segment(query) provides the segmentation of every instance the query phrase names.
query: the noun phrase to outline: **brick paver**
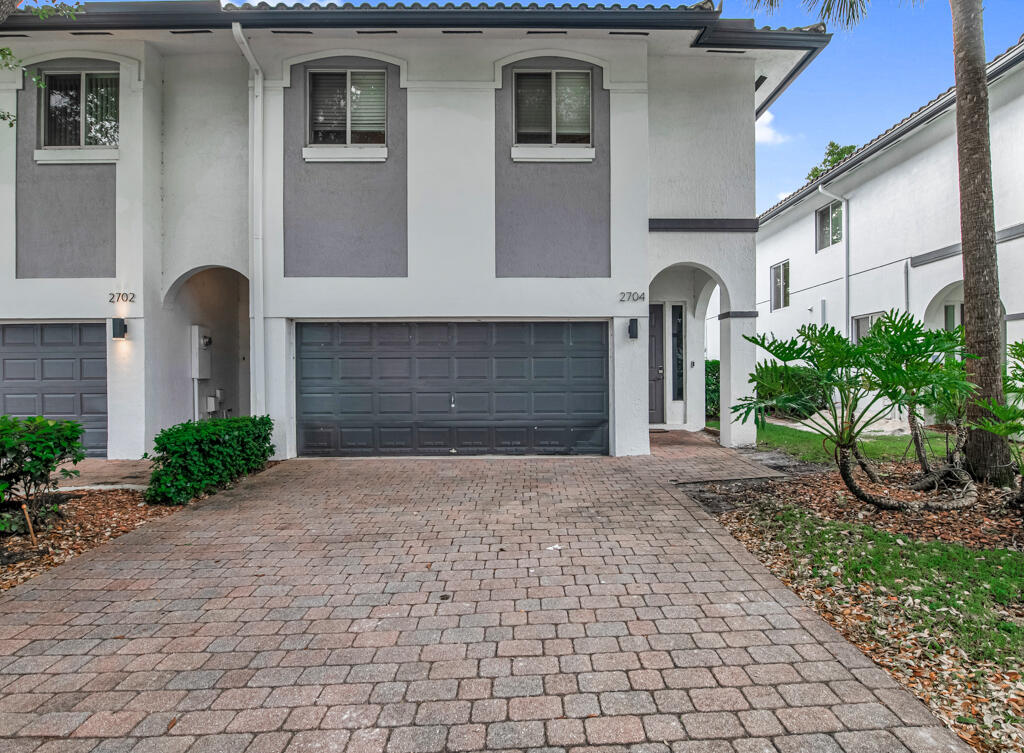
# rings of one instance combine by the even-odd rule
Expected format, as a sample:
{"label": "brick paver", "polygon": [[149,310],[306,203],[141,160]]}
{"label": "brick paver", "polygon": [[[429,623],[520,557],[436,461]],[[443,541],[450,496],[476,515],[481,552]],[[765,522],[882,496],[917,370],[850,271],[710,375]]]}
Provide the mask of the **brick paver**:
{"label": "brick paver", "polygon": [[671,482],[773,475],[755,463],[697,436],[656,434],[652,458],[291,460],[172,517],[159,519],[0,596],[0,749],[16,751],[280,753],[288,750],[406,753],[550,748],[729,753],[806,751],[966,751],[926,710],[807,608]]}

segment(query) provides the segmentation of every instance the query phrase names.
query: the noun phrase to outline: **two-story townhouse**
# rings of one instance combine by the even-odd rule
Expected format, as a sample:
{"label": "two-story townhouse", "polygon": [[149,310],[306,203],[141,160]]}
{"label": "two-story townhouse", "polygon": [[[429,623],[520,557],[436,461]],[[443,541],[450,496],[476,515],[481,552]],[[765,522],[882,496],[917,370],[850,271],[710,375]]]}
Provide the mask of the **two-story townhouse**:
{"label": "two-story townhouse", "polygon": [[[214,415],[270,414],[278,456],[511,453],[647,453],[649,425],[699,428],[703,423],[703,325],[711,289],[723,290],[724,404],[743,394],[754,353],[741,336],[754,330],[754,121],[829,41],[824,29],[757,30],[751,21],[725,19],[709,0],[687,7],[364,6],[234,5],[200,1],[86,4],[73,20],[15,14],[0,29],[0,36],[24,61],[25,73],[0,72],[0,109],[18,114],[16,127],[0,129],[0,396],[3,412],[80,418],[93,454],[137,458],[164,425]],[[751,427],[726,424],[721,441],[732,446],[751,441]]]}
{"label": "two-story townhouse", "polygon": [[[789,338],[805,323],[828,323],[855,338],[865,333],[882,312],[894,309],[911,312],[932,328],[952,328],[962,323],[963,288],[955,118],[955,91],[951,88],[850,155],[846,160],[762,214],[757,239],[757,300],[758,330]],[[1024,339],[1024,154],[1024,38],[988,64],[994,195],[1001,295],[1005,315],[1004,342]]]}

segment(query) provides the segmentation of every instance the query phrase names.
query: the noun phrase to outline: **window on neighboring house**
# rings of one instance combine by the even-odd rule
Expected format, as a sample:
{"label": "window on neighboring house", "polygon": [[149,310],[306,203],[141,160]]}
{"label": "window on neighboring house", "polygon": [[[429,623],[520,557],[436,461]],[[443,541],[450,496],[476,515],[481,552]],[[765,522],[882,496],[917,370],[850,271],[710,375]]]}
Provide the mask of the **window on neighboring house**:
{"label": "window on neighboring house", "polygon": [[771,309],[772,311],[789,306],[790,298],[789,261],[787,260],[771,267]]}
{"label": "window on neighboring house", "polygon": [[310,71],[308,77],[308,92],[309,145],[384,145],[386,141],[386,70],[332,70],[328,71]]}
{"label": "window on neighboring house", "polygon": [[822,250],[842,241],[843,226],[843,206],[841,201],[836,201],[818,210],[816,214],[816,223],[817,227],[816,238],[816,251]]}
{"label": "window on neighboring house", "polygon": [[54,73],[43,74],[45,86],[42,90],[42,123],[41,134],[43,147],[117,147],[119,134],[119,76],[117,72]]}
{"label": "window on neighboring house", "polygon": [[673,368],[672,376],[673,400],[685,400],[685,373],[686,369],[684,305],[671,305],[672,350]]}
{"label": "window on neighboring house", "polygon": [[946,304],[944,307],[944,329],[948,331],[955,330],[957,326],[961,325],[963,321],[963,316],[964,304]]}
{"label": "window on neighboring house", "polygon": [[863,337],[867,336],[873,326],[883,314],[882,312],[876,312],[870,314],[854,317],[852,323],[853,342],[858,343]]}
{"label": "window on neighboring house", "polygon": [[536,72],[516,71],[514,75],[514,107],[515,141],[516,145],[553,145],[560,144],[589,146],[591,142],[591,76],[589,71],[554,71]]}

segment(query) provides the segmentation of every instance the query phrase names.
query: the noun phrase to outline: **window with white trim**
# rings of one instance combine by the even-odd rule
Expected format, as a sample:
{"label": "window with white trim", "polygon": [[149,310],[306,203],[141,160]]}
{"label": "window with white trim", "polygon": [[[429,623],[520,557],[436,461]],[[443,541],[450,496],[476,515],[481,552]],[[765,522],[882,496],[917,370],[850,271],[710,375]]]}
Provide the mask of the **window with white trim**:
{"label": "window with white trim", "polygon": [[835,201],[816,211],[816,252],[827,248],[842,241],[843,225],[843,205],[841,201]]}
{"label": "window with white trim", "polygon": [[101,72],[48,72],[43,75],[44,86],[41,90],[40,144],[44,148],[62,148],[117,147],[119,135],[119,76],[118,72],[105,71]]}
{"label": "window with white trim", "polygon": [[770,283],[771,287],[770,302],[772,311],[783,308],[788,307],[790,302],[789,279],[789,261],[787,260],[772,266],[770,270],[771,279]]}
{"label": "window with white trim", "polygon": [[513,76],[514,92],[514,128],[516,145],[569,145],[590,146],[592,141],[592,104],[590,71],[515,71]]}
{"label": "window with white trim", "polygon": [[308,72],[308,142],[309,146],[386,145],[386,70],[313,70]]}
{"label": "window with white trim", "polygon": [[874,313],[853,317],[851,330],[854,343],[859,343],[861,339],[867,336],[874,325],[883,315],[883,312],[874,312]]}

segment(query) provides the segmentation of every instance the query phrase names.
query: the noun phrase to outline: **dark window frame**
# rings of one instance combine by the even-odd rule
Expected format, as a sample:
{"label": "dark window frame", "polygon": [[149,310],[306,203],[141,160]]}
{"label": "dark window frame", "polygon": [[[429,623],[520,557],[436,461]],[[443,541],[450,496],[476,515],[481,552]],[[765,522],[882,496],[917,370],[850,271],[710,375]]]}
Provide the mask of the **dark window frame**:
{"label": "dark window frame", "polygon": [[671,304],[670,309],[670,317],[672,345],[671,355],[672,359],[672,399],[676,401],[685,401],[686,395],[686,304]]}
{"label": "dark window frame", "polygon": [[[38,141],[40,149],[48,150],[89,149],[115,149],[119,147],[121,115],[121,78],[119,70],[90,69],[86,70],[67,70],[57,68],[50,70],[45,70],[40,74],[43,84],[40,88],[38,123]],[[49,79],[58,76],[70,77],[74,76],[79,78],[78,101],[78,139],[76,144],[50,144],[47,138],[48,126],[52,117],[50,98]],[[116,83],[117,133],[113,143],[87,144],[89,123],[88,113],[84,101],[88,89],[87,82],[89,76],[96,76],[115,79]]]}
{"label": "dark window frame", "polygon": [[[379,148],[388,146],[389,122],[388,112],[389,96],[389,71],[384,67],[375,68],[355,67],[338,68],[334,67],[311,67],[306,69],[305,112],[305,146],[310,148],[361,147]],[[315,74],[333,74],[346,74],[346,84],[345,119],[346,123],[345,143],[326,143],[313,141],[312,79]],[[383,90],[384,94],[384,142],[352,143],[352,131],[351,80],[353,73],[380,73],[384,78]]]}
{"label": "dark window frame", "polygon": [[[512,146],[523,147],[594,148],[594,81],[593,72],[587,69],[555,68],[553,69],[513,69],[511,85],[512,107]],[[551,139],[548,143],[520,142],[517,122],[518,99],[517,94],[517,77],[522,74],[550,74],[551,122]],[[586,74],[588,83],[588,108],[589,114],[587,142],[559,142],[557,127],[557,74]]]}

